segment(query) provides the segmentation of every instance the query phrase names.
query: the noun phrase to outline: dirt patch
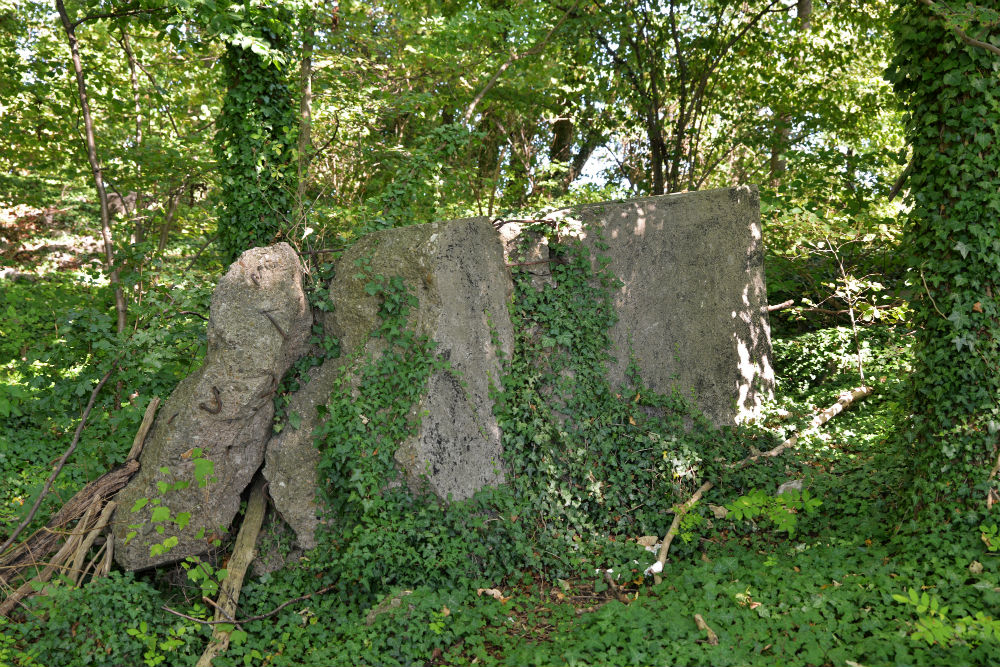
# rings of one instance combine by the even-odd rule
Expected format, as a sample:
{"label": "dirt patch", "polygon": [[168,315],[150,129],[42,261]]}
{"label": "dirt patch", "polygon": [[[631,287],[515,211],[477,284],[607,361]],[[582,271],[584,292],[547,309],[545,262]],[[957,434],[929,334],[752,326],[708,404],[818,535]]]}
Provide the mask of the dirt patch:
{"label": "dirt patch", "polygon": [[66,271],[78,269],[86,263],[98,259],[103,246],[102,241],[94,236],[70,232],[63,220],[69,209],[56,207],[38,208],[23,204],[10,207],[0,207],[0,258],[4,267],[0,272],[0,277],[13,277],[31,275],[40,275],[54,271]]}

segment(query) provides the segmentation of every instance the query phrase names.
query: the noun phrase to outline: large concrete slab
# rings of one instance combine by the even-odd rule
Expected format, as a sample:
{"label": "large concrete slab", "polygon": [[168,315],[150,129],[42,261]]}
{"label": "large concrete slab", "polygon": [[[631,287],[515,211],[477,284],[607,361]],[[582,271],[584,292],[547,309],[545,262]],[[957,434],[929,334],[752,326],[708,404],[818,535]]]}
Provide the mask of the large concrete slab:
{"label": "large concrete slab", "polygon": [[513,350],[513,331],[506,305],[513,289],[499,236],[487,218],[472,218],[392,229],[374,233],[356,242],[338,261],[330,293],[335,308],[324,324],[339,339],[345,354],[364,346],[377,353],[379,342],[368,337],[378,326],[379,301],[364,290],[370,278],[359,276],[356,261],[366,257],[371,275],[398,276],[415,293],[420,305],[411,313],[410,324],[416,333],[434,340],[436,354],[447,360],[452,370],[433,373],[422,398],[412,411],[419,424],[416,436],[398,445],[395,457],[411,488],[420,488],[425,478],[429,489],[442,498],[465,499],[485,485],[497,485],[504,481],[499,427],[492,412],[491,383],[498,387],[503,373],[499,352],[509,358]]}
{"label": "large concrete slab", "polygon": [[[416,435],[397,445],[395,456],[402,479],[416,491],[427,488],[441,498],[466,499],[484,486],[501,484],[504,480],[499,426],[492,413],[491,382],[498,386],[503,372],[499,352],[509,358],[513,349],[513,331],[506,305],[512,289],[499,237],[487,218],[474,218],[385,230],[362,238],[339,258],[329,289],[335,309],[324,317],[325,332],[339,338],[343,354],[310,371],[310,381],[293,396],[287,410],[301,417],[298,427],[287,426],[267,443],[265,474],[276,510],[295,533],[300,548],[315,547],[319,508],[316,499],[316,468],[322,454],[313,443],[313,431],[320,422],[318,407],[325,404],[339,378],[357,373],[358,365],[383,353],[383,342],[370,334],[379,326],[380,299],[365,290],[371,276],[400,277],[420,303],[411,313],[409,323],[415,332],[436,342],[435,353],[447,360],[452,370],[432,374],[420,399],[410,412],[418,427]],[[369,270],[361,275],[356,262],[363,257]]]}
{"label": "large concrete slab", "polygon": [[[302,285],[302,269],[295,251],[284,242],[269,247],[249,249],[231,266],[213,293],[207,332],[208,348],[203,366],[181,382],[161,407],[140,457],[141,469],[118,495],[113,531],[115,560],[127,570],[140,570],[209,552],[213,537],[225,535],[240,507],[241,494],[262,463],[274,412],[272,397],[283,374],[304,349],[313,320]],[[175,540],[175,545],[167,551],[152,548]],[[158,517],[165,507],[169,512],[169,518]]]}
{"label": "large concrete slab", "polygon": [[[646,385],[663,394],[676,389],[695,400],[696,405],[717,425],[729,425],[755,415],[764,399],[773,393],[774,382],[763,263],[763,244],[757,188],[736,187],[582,206],[571,210],[569,216],[584,223],[584,241],[592,251],[610,257],[609,268],[623,283],[613,296],[619,319],[611,334],[616,348],[608,376],[613,386],[624,382],[630,357],[634,357]],[[600,239],[609,245],[605,251],[597,247]]]}

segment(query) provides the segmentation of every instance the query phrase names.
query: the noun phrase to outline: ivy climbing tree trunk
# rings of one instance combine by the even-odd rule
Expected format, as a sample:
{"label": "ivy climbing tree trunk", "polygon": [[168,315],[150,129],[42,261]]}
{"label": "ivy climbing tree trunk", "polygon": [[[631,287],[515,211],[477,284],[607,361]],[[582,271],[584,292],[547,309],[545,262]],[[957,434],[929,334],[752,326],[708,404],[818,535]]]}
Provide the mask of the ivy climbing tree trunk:
{"label": "ivy climbing tree trunk", "polygon": [[[897,54],[888,74],[908,111],[908,133],[914,156],[909,180],[911,209],[907,229],[916,330],[916,352],[907,443],[913,448],[915,490],[923,503],[954,499],[965,504],[991,497],[989,472],[997,460],[1000,437],[1000,173],[1000,55],[993,50],[1000,42],[1000,27],[971,4],[960,18],[939,2],[904,0],[894,28]],[[962,39],[962,35],[984,44],[988,49]]]}
{"label": "ivy climbing tree trunk", "polygon": [[222,185],[218,240],[225,262],[233,261],[244,249],[271,244],[290,227],[296,193],[295,179],[296,167],[293,159],[297,121],[289,78],[276,56],[289,53],[287,36],[265,29],[263,34],[273,52],[266,57],[249,48],[228,43],[222,62],[227,92],[217,124],[216,149]]}
{"label": "ivy climbing tree trunk", "polygon": [[100,204],[100,217],[106,269],[113,290],[117,317],[117,332],[122,333],[127,327],[127,308],[117,269],[114,263],[114,252],[107,193],[104,185],[101,165],[98,157],[94,126],[78,42],[75,31],[77,24],[70,20],[63,0],[55,0],[55,6],[68,41],[83,118],[87,154]]}

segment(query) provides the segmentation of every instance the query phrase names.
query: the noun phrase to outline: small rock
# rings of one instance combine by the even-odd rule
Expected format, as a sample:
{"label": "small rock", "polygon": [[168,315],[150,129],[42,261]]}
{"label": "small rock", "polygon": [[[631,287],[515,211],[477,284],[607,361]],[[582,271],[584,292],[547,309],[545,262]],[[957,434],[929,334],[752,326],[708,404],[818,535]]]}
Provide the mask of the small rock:
{"label": "small rock", "polygon": [[789,481],[782,484],[778,487],[777,494],[779,496],[784,494],[793,490],[801,492],[803,488],[803,480],[799,479]]}

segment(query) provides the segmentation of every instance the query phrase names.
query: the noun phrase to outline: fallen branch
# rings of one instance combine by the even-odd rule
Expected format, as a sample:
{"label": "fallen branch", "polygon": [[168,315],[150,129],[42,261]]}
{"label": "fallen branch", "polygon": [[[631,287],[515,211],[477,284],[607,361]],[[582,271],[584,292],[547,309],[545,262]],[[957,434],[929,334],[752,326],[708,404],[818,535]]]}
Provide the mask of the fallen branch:
{"label": "fallen branch", "polygon": [[[810,312],[833,315],[843,315],[848,314],[852,311],[849,309],[843,309],[837,310],[818,307],[808,307],[806,308],[801,308],[798,312],[806,313]],[[876,310],[886,310],[899,307],[902,304],[882,304],[872,306]]]}
{"label": "fallen branch", "polygon": [[[84,572],[84,562],[88,553],[94,542],[107,525],[117,504],[115,501],[110,501],[104,507],[96,524],[87,534],[83,539],[73,555],[72,563],[69,568],[69,575],[75,585],[82,583],[82,579]],[[88,512],[93,511],[94,505]],[[89,522],[83,521],[84,525]]]}
{"label": "fallen branch", "polygon": [[142,450],[147,435],[154,421],[155,415],[160,403],[160,397],[154,396],[148,404],[142,421],[134,439],[132,447],[126,457],[126,463],[133,460],[137,460]]}
{"label": "fallen branch", "polygon": [[[84,571],[83,564],[86,554],[99,534],[104,530],[117,504],[112,500],[104,508],[93,527],[89,527],[91,517],[96,513],[97,505],[91,505],[73,532],[53,560],[31,580],[24,583],[0,604],[0,616],[8,616],[23,599],[38,592],[57,570],[67,571],[74,584],[79,583]],[[72,561],[70,565],[65,564]]]}
{"label": "fallen branch", "polygon": [[[0,584],[5,584],[19,576],[25,569],[36,567],[36,576],[10,593],[0,605],[0,615],[7,616],[25,598],[36,593],[57,570],[67,571],[74,585],[81,583],[87,572],[94,568],[93,577],[103,576],[110,570],[113,542],[108,540],[90,562],[84,565],[88,552],[109,523],[116,506],[110,498],[127,483],[139,468],[137,458],[150,427],[159,399],[155,397],[149,405],[125,465],[106,474],[88,484],[58,511],[43,529],[37,532],[0,560]],[[67,524],[75,519],[80,519],[53,559],[39,571],[40,561],[55,550]],[[102,551],[104,556],[98,564]]]}
{"label": "fallen branch", "polygon": [[217,620],[207,621],[203,619],[196,618],[173,609],[166,605],[161,605],[161,609],[182,618],[205,625],[214,625],[228,623],[236,625],[240,625],[255,621],[267,619],[275,615],[285,608],[292,604],[310,599],[310,598],[327,593],[335,589],[337,585],[333,584],[316,591],[286,601],[265,614],[230,621],[226,620]]}
{"label": "fallen branch", "polygon": [[[266,484],[259,478],[252,488],[245,515],[231,556],[227,568],[228,574],[221,584],[217,603],[213,605],[216,609],[215,621],[222,620],[230,624],[236,624],[234,618],[243,581],[247,570],[256,555],[255,550],[256,543],[263,521],[267,503]],[[197,667],[211,667],[212,660],[218,655],[225,652],[229,645],[231,630],[215,628],[211,640],[197,663]]]}
{"label": "fallen branch", "polygon": [[[69,523],[82,517],[93,508],[96,512],[127,483],[140,467],[137,460],[152,424],[160,399],[155,396],[149,404],[124,465],[112,470],[91,482],[73,496],[48,522],[44,528],[36,532],[14,549],[0,557],[0,585],[10,582],[25,569],[36,565],[55,550],[65,528]],[[90,529],[86,522],[79,522],[75,531]]]}
{"label": "fallen branch", "polygon": [[48,581],[58,567],[58,563],[65,562],[74,552],[82,537],[81,533],[73,532],[56,555],[53,561],[46,566],[33,580],[24,583],[7,597],[0,605],[0,616],[9,616],[14,607],[23,599],[35,591],[33,584],[37,582],[44,583]]}
{"label": "fallen branch", "polygon": [[772,312],[781,310],[793,306],[795,302],[793,298],[779,304],[771,305],[766,306],[766,312]]}
{"label": "fallen branch", "polygon": [[315,250],[299,250],[296,252],[300,255],[311,255],[326,254],[340,252],[346,249],[347,245],[343,246],[338,246],[330,248],[321,249]]}
{"label": "fallen branch", "polygon": [[611,572],[605,571],[604,576],[606,582],[618,601],[627,605],[631,602],[628,597],[622,590],[615,581]]}
{"label": "fallen branch", "polygon": [[761,458],[776,457],[786,450],[795,446],[800,438],[816,430],[850,406],[854,401],[865,398],[873,393],[874,388],[869,386],[862,386],[841,394],[837,402],[814,417],[806,428],[792,436],[776,447],[769,451],[754,455],[748,457],[732,467],[741,469]]}
{"label": "fallen branch", "polygon": [[[702,484],[688,500],[682,506],[675,508],[675,516],[669,529],[662,542],[658,555],[658,562],[662,571],[671,543],[678,533],[681,520],[694,505],[699,502],[703,495],[714,487],[714,482],[709,481]],[[658,571],[654,576],[654,581],[657,585],[663,580]]]}
{"label": "fallen branch", "polygon": [[[836,403],[814,417],[805,429],[789,438],[771,450],[749,456],[738,462],[727,466],[731,469],[742,469],[762,458],[772,458],[795,446],[800,438],[816,430],[851,405],[854,401],[868,396],[875,390],[871,387],[863,386],[841,394]],[[661,571],[665,565],[670,546],[677,534],[682,519],[703,496],[707,492],[715,487],[713,481],[705,481],[686,502],[675,508],[675,516],[669,529],[661,544],[657,561]],[[653,578],[657,585],[663,580],[658,571]]]}
{"label": "fallen branch", "polygon": [[718,645],[719,639],[716,633],[708,625],[700,614],[695,614],[694,617],[695,622],[698,629],[706,632],[708,645]]}

